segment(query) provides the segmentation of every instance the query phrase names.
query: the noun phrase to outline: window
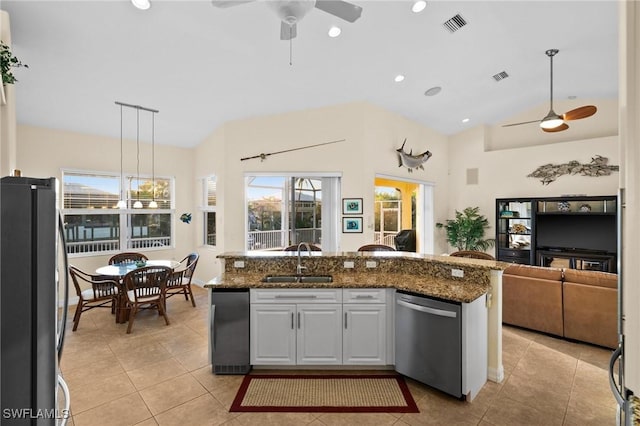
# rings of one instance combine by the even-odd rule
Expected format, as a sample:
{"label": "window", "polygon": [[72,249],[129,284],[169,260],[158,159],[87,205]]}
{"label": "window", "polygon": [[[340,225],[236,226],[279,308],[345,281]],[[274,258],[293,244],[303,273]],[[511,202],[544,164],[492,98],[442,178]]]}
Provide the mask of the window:
{"label": "window", "polygon": [[278,176],[274,175],[262,176],[248,176],[245,189],[247,213],[247,234],[246,238],[248,250],[278,250],[300,242],[309,242],[320,246],[325,250],[335,250],[337,246],[337,229],[339,205],[339,178],[323,176]]}
{"label": "window", "polygon": [[[154,185],[151,179],[141,176],[139,184],[136,176],[124,176],[125,188],[123,192],[127,205],[127,209],[116,209],[120,196],[120,176],[116,174],[74,171],[63,171],[62,184],[63,212],[68,254],[92,253],[120,251],[127,249],[137,250],[172,246],[173,198],[173,179],[156,177]],[[153,198],[159,204],[157,209],[149,209],[148,204]],[[139,199],[143,205],[143,209],[132,209],[133,203]]]}
{"label": "window", "polygon": [[217,183],[215,175],[203,179],[203,191],[204,201],[203,205],[204,215],[204,245],[216,246],[216,208],[217,200],[216,187]]}

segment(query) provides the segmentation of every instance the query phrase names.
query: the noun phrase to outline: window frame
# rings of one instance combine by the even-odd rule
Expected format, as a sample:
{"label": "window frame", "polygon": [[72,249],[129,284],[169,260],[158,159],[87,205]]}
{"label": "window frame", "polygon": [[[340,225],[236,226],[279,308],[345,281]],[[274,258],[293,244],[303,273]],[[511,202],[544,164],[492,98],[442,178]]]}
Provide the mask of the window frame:
{"label": "window frame", "polygon": [[[133,196],[134,192],[127,183],[138,179],[138,174],[124,173],[121,178],[120,173],[114,172],[66,168],[61,170],[61,180],[59,196],[59,208],[64,220],[67,216],[84,215],[118,215],[119,230],[118,249],[112,250],[91,251],[76,253],[68,253],[69,258],[109,255],[128,250],[133,250],[141,252],[148,252],[171,249],[175,249],[175,202],[176,198],[175,187],[175,176],[155,176],[155,180],[161,179],[169,181],[170,195],[170,209],[154,209],[144,208],[140,209],[128,208],[124,209],[112,208],[106,209],[84,208],[65,208],[65,176],[70,175],[115,177],[118,182],[118,200],[121,193],[125,195],[125,200],[129,206],[136,200]],[[130,224],[134,215],[144,215],[147,214],[168,214],[170,226],[169,245],[157,247],[130,248],[128,244],[131,240],[132,230]],[[146,174],[139,174],[140,180],[150,180],[153,176]],[[125,187],[121,188],[124,183]]]}
{"label": "window frame", "polygon": [[[218,219],[217,208],[217,204],[218,190],[217,192],[218,179],[217,175],[211,174],[201,179],[202,187],[202,204],[201,208],[203,220],[202,239],[203,246],[210,247],[217,247],[218,238],[217,237]],[[209,244],[208,225],[208,215],[214,212],[214,220],[216,232],[215,237],[215,244]],[[215,205],[209,205],[209,180],[214,179],[215,191]]]}

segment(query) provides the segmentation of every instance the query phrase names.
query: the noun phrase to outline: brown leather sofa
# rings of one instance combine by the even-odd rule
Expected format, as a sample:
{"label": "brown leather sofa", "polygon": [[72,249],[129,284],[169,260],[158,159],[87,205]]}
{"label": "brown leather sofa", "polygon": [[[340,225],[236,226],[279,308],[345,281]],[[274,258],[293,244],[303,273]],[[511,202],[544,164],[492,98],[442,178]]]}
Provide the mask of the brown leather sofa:
{"label": "brown leather sofa", "polygon": [[617,347],[617,275],[603,272],[543,267],[514,264],[505,269],[503,276],[503,323],[514,325],[558,336],[611,348]]}

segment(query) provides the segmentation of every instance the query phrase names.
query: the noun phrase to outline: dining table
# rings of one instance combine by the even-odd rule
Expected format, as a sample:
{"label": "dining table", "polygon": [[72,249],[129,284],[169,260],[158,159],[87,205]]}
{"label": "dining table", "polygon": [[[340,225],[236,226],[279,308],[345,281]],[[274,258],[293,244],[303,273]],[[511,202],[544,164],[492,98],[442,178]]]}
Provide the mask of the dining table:
{"label": "dining table", "polygon": [[[125,275],[130,272],[141,267],[150,266],[161,266],[168,267],[174,270],[182,264],[180,262],[173,260],[147,260],[144,265],[139,266],[135,263],[127,263],[113,264],[102,266],[96,269],[96,274],[102,277],[107,277],[116,281],[121,282]],[[119,291],[115,309],[116,323],[123,323],[128,322],[129,310],[124,308],[126,301],[126,295],[121,291]]]}

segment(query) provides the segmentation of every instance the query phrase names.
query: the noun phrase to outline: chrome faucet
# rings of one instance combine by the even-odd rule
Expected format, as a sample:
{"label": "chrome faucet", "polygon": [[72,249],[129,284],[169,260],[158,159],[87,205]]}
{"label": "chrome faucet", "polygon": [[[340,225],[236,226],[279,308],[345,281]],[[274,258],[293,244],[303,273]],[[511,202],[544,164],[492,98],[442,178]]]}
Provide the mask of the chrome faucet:
{"label": "chrome faucet", "polygon": [[302,267],[301,258],[301,247],[305,247],[310,257],[311,255],[311,249],[308,243],[304,242],[302,242],[298,244],[297,251],[297,262],[296,273],[297,275],[301,275],[303,269],[307,269],[307,267],[303,266]]}

